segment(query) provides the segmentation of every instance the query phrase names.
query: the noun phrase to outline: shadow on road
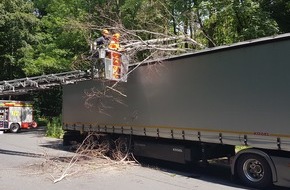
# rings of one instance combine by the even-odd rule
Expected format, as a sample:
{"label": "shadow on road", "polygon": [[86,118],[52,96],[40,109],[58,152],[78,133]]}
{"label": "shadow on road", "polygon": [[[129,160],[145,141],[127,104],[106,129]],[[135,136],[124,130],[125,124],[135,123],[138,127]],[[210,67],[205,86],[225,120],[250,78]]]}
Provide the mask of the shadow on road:
{"label": "shadow on road", "polygon": [[38,154],[25,152],[15,151],[8,150],[2,149],[0,149],[0,154],[13,155],[19,156],[30,157],[39,158],[45,156],[42,154]]}
{"label": "shadow on road", "polygon": [[44,136],[46,132],[45,126],[40,126],[36,128],[26,129],[21,129],[19,133],[18,134],[18,135],[33,134],[41,136]]}
{"label": "shadow on road", "polygon": [[185,176],[185,177],[198,179],[212,183],[214,183],[224,185],[235,188],[240,188],[252,190],[249,188],[238,185],[233,179],[231,175],[230,167],[223,165],[213,165],[215,164],[204,165],[200,163],[192,164],[181,164],[170,162],[144,158],[138,158],[142,166],[151,168],[165,172],[169,173],[172,175],[178,175]]}
{"label": "shadow on road", "polygon": [[[239,188],[251,190],[257,190],[257,189],[246,187],[240,185],[238,180],[232,177],[231,173],[230,166],[222,164],[217,163],[213,164],[208,164],[206,165],[199,163],[193,165],[191,164],[180,164],[169,162],[152,159],[142,158],[141,159],[140,161],[142,166],[153,168],[159,170],[170,173],[173,175],[178,175],[185,176],[190,178],[194,178],[213,183],[224,185],[235,188]],[[267,189],[262,189],[265,190],[290,190],[290,188],[274,186]]]}

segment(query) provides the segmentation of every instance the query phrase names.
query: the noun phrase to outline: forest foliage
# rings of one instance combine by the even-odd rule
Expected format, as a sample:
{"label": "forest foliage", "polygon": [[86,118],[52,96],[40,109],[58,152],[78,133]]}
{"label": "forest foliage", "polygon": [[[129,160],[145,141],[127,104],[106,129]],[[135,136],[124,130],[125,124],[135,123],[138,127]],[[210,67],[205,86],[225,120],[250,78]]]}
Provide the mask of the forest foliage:
{"label": "forest foliage", "polygon": [[210,0],[0,0],[0,81],[37,75],[55,73],[74,69],[74,62],[89,51],[89,42],[99,36],[102,29],[106,28],[114,32],[125,29],[131,31],[133,35],[137,35],[140,39],[145,40],[153,38],[155,33],[167,36],[186,34],[206,47],[213,47],[266,36],[290,32],[290,0],[220,0],[216,1]]}

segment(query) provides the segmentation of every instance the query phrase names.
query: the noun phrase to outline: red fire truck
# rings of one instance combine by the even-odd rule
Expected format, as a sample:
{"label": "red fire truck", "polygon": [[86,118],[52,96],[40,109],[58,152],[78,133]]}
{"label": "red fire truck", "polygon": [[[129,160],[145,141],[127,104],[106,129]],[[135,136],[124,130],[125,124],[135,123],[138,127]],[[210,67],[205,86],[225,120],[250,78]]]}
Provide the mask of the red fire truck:
{"label": "red fire truck", "polygon": [[0,100],[0,131],[9,131],[15,133],[20,131],[20,129],[24,129],[35,128],[37,127],[37,123],[33,120],[33,109],[32,102],[24,101],[23,101],[22,101]]}

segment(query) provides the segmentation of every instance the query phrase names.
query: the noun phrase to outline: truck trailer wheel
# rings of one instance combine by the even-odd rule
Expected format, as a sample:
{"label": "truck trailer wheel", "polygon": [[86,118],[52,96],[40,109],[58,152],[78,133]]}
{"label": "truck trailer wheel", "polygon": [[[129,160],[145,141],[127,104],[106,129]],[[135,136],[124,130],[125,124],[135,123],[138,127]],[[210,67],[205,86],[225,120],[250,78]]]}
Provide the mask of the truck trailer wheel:
{"label": "truck trailer wheel", "polygon": [[12,123],[10,126],[10,132],[15,133],[19,132],[20,130],[20,125],[17,123]]}
{"label": "truck trailer wheel", "polygon": [[246,185],[246,186],[250,186],[256,188],[264,188],[269,187],[273,184],[272,179],[272,174],[271,169],[267,161],[261,156],[254,154],[244,154],[246,155],[241,155],[239,159],[237,160],[236,171],[238,176],[242,183]]}
{"label": "truck trailer wheel", "polygon": [[84,139],[84,138],[80,133],[79,131],[66,131],[63,137],[63,146],[67,146],[76,145],[77,143],[81,143]]}
{"label": "truck trailer wheel", "polygon": [[119,158],[123,158],[122,159],[128,154],[130,149],[129,145],[130,143],[129,144],[129,139],[126,137],[119,137],[115,142],[115,149],[119,156]]}

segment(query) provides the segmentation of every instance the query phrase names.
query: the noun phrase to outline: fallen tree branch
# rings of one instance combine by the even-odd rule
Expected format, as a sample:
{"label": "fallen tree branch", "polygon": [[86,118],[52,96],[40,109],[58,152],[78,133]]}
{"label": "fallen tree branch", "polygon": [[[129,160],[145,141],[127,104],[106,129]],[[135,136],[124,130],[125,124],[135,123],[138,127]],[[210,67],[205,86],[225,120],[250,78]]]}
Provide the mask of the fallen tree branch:
{"label": "fallen tree branch", "polygon": [[75,174],[73,173],[77,173],[76,172],[69,174],[68,173],[68,172],[74,165],[78,160],[79,156],[78,151],[81,149],[85,142],[91,135],[88,135],[82,143],[78,148],[76,152],[70,161],[68,165],[60,177],[56,179],[54,177],[53,183],[57,183],[64,179],[66,177]]}
{"label": "fallen tree branch", "polygon": [[123,92],[121,92],[117,90],[112,87],[108,86],[105,87],[108,88],[111,90],[116,92],[125,97],[127,97],[127,95],[122,93]]}
{"label": "fallen tree branch", "polygon": [[[126,77],[139,67],[139,66],[151,58],[156,52],[157,51],[154,52],[145,59],[137,64],[138,65],[134,65],[136,66],[122,77]],[[122,80],[116,82],[110,87],[113,88]]]}
{"label": "fallen tree branch", "polygon": [[205,47],[203,45],[188,37],[183,35],[179,36],[174,36],[165,38],[161,38],[148,40],[142,40],[135,42],[123,45],[123,47],[130,50],[130,47],[135,47],[136,49],[136,46],[144,45],[147,46],[151,44],[161,43],[175,40],[186,40],[191,42],[192,43],[201,47]]}

